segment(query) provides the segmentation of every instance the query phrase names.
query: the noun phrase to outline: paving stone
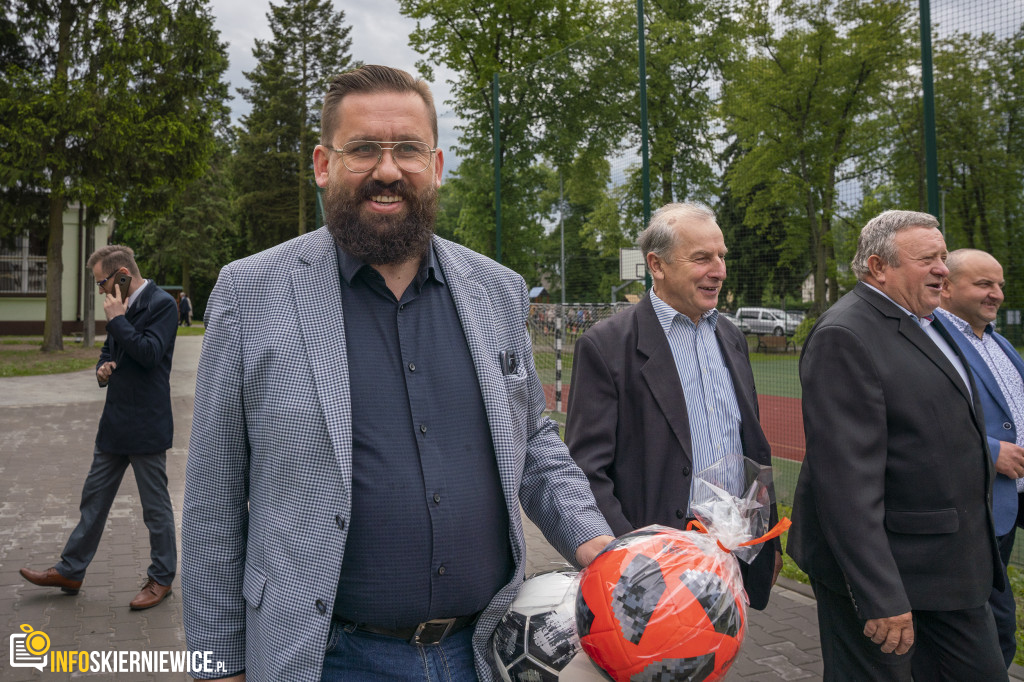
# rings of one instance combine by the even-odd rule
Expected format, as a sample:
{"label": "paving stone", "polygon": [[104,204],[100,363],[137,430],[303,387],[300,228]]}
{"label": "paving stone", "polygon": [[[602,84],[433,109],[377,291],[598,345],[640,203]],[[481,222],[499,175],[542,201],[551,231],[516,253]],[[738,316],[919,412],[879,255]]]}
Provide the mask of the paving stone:
{"label": "paving stone", "polygon": [[[77,522],[81,487],[90,465],[95,431],[104,403],[94,391],[90,370],[58,377],[0,378],[0,404],[10,395],[19,397],[0,411],[0,541],[0,613],[7,614],[8,636],[23,622],[48,633],[55,649],[101,651],[126,650],[185,650],[178,582],[168,600],[156,607],[142,612],[129,611],[128,604],[144,581],[149,560],[148,533],[143,522],[136,481],[130,468],[113,505],[103,538],[80,596],[68,597],[53,589],[30,586],[16,572],[22,565],[40,569],[56,564],[67,538]],[[748,611],[748,635],[725,680],[749,682],[776,682],[780,680],[820,680],[823,672],[814,598],[809,587],[781,577],[766,611]],[[171,381],[175,428],[174,446],[167,454],[169,490],[176,518],[180,524],[188,440],[192,419],[195,368],[202,337],[179,338]],[[41,674],[33,669],[11,668],[0,664],[0,678],[5,682],[48,680],[122,681],[130,678],[174,682],[186,682],[186,674],[139,676]],[[568,566],[565,560],[549,545],[537,528],[524,517],[527,574]],[[1024,681],[1023,670],[1014,665],[1010,677]],[[70,386],[83,386],[80,393],[68,392]]]}
{"label": "paving stone", "polygon": [[815,655],[807,651],[799,649],[796,644],[790,641],[764,645],[765,649],[771,651],[783,656],[792,664],[798,666],[809,664],[820,659],[820,651]]}

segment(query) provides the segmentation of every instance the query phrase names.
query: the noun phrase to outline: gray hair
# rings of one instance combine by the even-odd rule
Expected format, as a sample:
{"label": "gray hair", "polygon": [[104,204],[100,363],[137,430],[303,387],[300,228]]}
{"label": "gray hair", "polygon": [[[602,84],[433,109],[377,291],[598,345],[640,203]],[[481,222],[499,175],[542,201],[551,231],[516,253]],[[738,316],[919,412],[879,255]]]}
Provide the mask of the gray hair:
{"label": "gray hair", "polygon": [[668,260],[675,248],[677,241],[676,224],[677,220],[705,220],[717,223],[715,213],[705,205],[697,203],[669,203],[656,210],[652,216],[649,224],[638,237],[638,245],[641,249],[646,260],[648,253],[653,253],[663,260]]}
{"label": "gray hair", "polygon": [[859,236],[856,254],[851,262],[851,269],[858,279],[862,280],[870,271],[867,263],[870,255],[877,255],[886,265],[894,267],[899,265],[899,258],[895,238],[899,232],[914,227],[939,228],[939,221],[929,213],[900,210],[888,210],[871,219],[862,229]]}

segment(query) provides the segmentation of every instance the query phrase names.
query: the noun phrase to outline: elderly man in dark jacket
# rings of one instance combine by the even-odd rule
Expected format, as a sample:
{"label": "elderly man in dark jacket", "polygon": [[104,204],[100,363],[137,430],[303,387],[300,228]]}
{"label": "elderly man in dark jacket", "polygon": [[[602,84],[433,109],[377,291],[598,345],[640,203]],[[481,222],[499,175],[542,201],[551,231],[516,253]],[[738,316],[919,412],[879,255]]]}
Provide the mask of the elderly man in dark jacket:
{"label": "elderly man in dark jacket", "polygon": [[130,605],[132,609],[146,609],[158,604],[168,595],[177,567],[174,518],[167,487],[165,451],[171,446],[173,433],[169,379],[178,318],[175,299],[141,276],[130,247],[109,244],[93,253],[87,262],[105,299],[103,306],[107,319],[107,339],[101,351],[96,373],[99,386],[108,389],[96,439],[93,462],[83,487],[80,521],[68,540],[58,564],[42,572],[23,567],[20,574],[34,585],[59,587],[66,593],[77,594],[88,566],[96,552],[108,514],[126,468],[131,464],[138,484],[145,522],[150,533],[151,563],[145,584]]}

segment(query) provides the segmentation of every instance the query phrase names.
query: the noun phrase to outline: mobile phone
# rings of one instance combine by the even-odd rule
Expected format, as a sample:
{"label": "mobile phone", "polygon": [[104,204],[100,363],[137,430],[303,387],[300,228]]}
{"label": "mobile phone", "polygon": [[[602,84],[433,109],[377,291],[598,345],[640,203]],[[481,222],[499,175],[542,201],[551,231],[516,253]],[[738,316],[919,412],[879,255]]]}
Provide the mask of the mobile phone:
{"label": "mobile phone", "polygon": [[129,295],[129,289],[132,278],[131,276],[124,274],[119,274],[116,279],[116,285],[120,288],[122,301],[126,301]]}

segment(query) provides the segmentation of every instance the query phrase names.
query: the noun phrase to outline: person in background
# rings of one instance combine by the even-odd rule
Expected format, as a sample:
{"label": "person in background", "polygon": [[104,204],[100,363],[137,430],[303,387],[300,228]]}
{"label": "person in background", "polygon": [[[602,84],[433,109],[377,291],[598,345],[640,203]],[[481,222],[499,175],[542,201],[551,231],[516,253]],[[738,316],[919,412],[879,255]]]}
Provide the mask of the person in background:
{"label": "person in background", "polygon": [[191,316],[192,312],[190,300],[189,299],[184,291],[182,291],[180,297],[178,305],[179,311],[179,326],[191,326]]}
{"label": "person in background", "polygon": [[1004,583],[1003,589],[993,588],[988,602],[994,616],[1004,661],[1007,667],[1012,663],[1016,650],[1016,606],[1006,570],[1014,544],[1020,494],[1024,487],[1024,428],[1018,429],[1017,424],[1024,424],[1024,361],[1010,342],[994,331],[994,323],[1003,299],[1004,278],[1002,266],[994,257],[982,250],[960,249],[950,253],[946,262],[949,273],[943,283],[940,302],[941,321],[963,353],[972,372],[983,410],[989,450],[997,472],[992,491],[992,509]]}
{"label": "person in background", "polygon": [[[92,465],[83,486],[79,521],[65,545],[60,562],[43,572],[22,567],[20,574],[32,584],[59,588],[70,595],[78,592],[101,539],[106,519],[127,467],[132,466],[150,538],[151,562],[142,589],[129,605],[136,610],[156,606],[170,593],[177,566],[174,516],[167,486],[166,452],[172,445],[173,429],[169,378],[176,335],[177,308],[172,296],[141,276],[130,247],[110,244],[95,251],[87,262],[104,297],[107,336],[95,371],[99,386],[106,389],[106,398],[96,438]],[[121,281],[127,286],[125,297]]]}
{"label": "person in background", "polygon": [[[685,530],[701,473],[729,454],[742,454],[762,465],[771,465],[770,447],[759,423],[757,399],[745,336],[715,309],[726,273],[724,237],[710,208],[693,204],[669,204],[657,210],[638,240],[653,279],[653,290],[633,307],[593,326],[576,342],[565,436],[572,456],[587,475],[599,507],[617,535],[654,523]],[[763,610],[782,565],[781,544],[773,539],[750,565],[740,563],[752,607]],[[735,470],[729,482],[729,492],[740,497],[745,493],[743,471]],[[771,509],[773,523],[778,513]]]}
{"label": "person in background", "polygon": [[964,355],[944,325],[932,323],[947,270],[945,241],[934,216],[910,211],[887,211],[870,220],[861,231],[851,267],[860,282],[819,318],[803,347],[800,366],[806,451],[797,485],[787,550],[810,579],[817,601],[825,680],[1007,680],[988,597],[993,587],[1004,586],[989,499],[994,473],[981,416],[981,404]]}

